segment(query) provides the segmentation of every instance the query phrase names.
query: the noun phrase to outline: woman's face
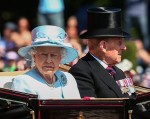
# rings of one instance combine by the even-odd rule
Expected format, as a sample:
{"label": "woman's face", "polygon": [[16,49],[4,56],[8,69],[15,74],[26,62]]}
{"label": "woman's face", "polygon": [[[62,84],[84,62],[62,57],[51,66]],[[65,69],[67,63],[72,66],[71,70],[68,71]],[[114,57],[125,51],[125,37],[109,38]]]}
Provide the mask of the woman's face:
{"label": "woman's face", "polygon": [[111,38],[111,40],[107,40],[106,43],[105,57],[105,61],[106,61],[108,65],[114,65],[120,62],[121,60],[121,56],[124,50],[125,52],[126,48],[126,45],[125,47],[124,39],[122,38]]}
{"label": "woman's face", "polygon": [[33,57],[34,59],[35,65],[38,70],[43,77],[45,77],[47,75],[53,76],[55,72],[59,69],[59,65],[61,60],[61,48],[55,47],[37,47],[36,50],[36,52]]}

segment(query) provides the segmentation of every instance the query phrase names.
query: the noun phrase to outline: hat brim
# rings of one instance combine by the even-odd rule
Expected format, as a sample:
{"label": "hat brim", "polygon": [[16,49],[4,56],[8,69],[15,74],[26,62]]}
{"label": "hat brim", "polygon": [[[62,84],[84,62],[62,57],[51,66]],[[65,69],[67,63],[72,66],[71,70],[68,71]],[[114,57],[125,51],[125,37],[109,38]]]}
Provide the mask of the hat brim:
{"label": "hat brim", "polygon": [[87,31],[80,35],[80,38],[83,39],[99,38],[107,37],[109,38],[110,37],[114,37],[129,38],[130,36],[131,35],[121,30],[107,29],[99,29],[101,30],[97,30]]}
{"label": "hat brim", "polygon": [[59,47],[64,48],[65,52],[64,58],[63,56],[60,63],[63,64],[65,64],[71,62],[75,59],[76,59],[78,55],[77,51],[73,48],[69,46],[65,45],[35,45],[33,46],[29,46],[23,47],[18,50],[18,54],[28,60],[32,60],[30,53],[29,53],[32,48],[37,47],[47,46],[50,47]]}

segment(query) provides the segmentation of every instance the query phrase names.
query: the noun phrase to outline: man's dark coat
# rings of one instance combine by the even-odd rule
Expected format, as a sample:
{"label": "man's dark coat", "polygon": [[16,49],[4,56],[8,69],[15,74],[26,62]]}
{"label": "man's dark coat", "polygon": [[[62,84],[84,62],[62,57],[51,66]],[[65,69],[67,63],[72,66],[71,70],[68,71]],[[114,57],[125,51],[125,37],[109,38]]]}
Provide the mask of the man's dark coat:
{"label": "man's dark coat", "polygon": [[102,98],[121,98],[126,96],[122,94],[121,90],[118,85],[117,86],[116,80],[124,79],[125,77],[125,76],[124,72],[115,66],[113,68],[115,69],[116,73],[114,77],[115,78],[112,78],[106,69],[89,53],[87,55],[79,60],[78,63],[71,67],[71,68],[69,71],[75,78],[77,82],[81,97],[87,96],[91,97]]}

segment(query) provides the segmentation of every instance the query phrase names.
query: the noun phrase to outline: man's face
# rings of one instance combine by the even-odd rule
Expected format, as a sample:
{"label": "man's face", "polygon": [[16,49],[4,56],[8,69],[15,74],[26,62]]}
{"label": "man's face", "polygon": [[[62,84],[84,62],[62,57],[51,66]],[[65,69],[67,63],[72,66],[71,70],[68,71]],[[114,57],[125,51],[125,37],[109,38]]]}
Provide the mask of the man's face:
{"label": "man's face", "polygon": [[126,45],[125,47],[124,39],[122,38],[112,38],[110,39],[105,42],[106,44],[104,45],[106,45],[105,49],[106,47],[105,52],[105,59],[104,59],[107,63],[109,65],[114,65],[120,62],[121,60],[121,58],[122,52],[126,50]]}
{"label": "man's face", "polygon": [[37,47],[36,50],[37,51],[34,55],[35,66],[36,66],[38,70],[43,76],[46,75],[53,75],[55,72],[56,71],[58,70],[61,59],[61,48],[55,47]]}

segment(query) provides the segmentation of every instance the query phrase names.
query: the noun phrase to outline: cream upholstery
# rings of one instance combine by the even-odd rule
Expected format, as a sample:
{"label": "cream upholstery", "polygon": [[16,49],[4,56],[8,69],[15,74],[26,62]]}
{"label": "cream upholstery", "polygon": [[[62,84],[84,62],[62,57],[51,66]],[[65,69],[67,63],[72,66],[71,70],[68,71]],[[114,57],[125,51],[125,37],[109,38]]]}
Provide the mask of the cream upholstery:
{"label": "cream upholstery", "polygon": [[14,72],[0,72],[0,88],[5,88],[10,89],[11,87],[12,81],[14,77],[20,74],[23,74],[27,71],[16,71]]}
{"label": "cream upholstery", "polygon": [[12,81],[15,76],[0,76],[0,88],[6,88],[10,89],[12,82]]}

